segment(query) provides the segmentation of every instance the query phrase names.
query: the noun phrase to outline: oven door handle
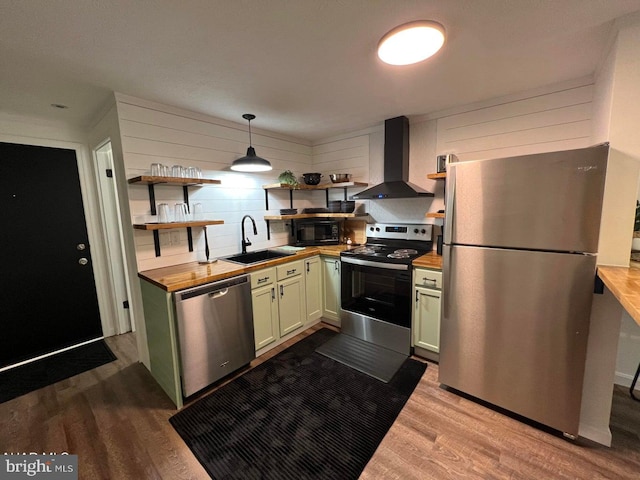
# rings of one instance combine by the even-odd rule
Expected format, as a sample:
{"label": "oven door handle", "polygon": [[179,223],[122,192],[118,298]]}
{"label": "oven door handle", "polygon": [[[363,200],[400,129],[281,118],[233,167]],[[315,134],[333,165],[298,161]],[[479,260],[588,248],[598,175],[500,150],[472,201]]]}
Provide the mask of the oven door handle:
{"label": "oven door handle", "polygon": [[409,270],[409,265],[405,264],[398,264],[381,262],[377,261],[373,261],[358,259],[342,256],[341,258],[341,262],[363,266],[393,270]]}

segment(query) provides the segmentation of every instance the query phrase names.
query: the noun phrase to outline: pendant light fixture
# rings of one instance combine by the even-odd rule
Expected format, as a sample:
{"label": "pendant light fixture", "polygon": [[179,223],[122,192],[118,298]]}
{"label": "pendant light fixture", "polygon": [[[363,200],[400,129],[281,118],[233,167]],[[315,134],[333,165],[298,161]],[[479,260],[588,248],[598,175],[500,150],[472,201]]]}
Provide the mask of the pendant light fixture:
{"label": "pendant light fixture", "polygon": [[241,116],[249,122],[249,133],[250,145],[247,150],[246,156],[245,156],[234,161],[230,168],[234,171],[247,172],[259,172],[272,170],[272,167],[269,161],[257,156],[255,150],[252,146],[251,137],[251,132],[250,121],[256,118],[254,114],[244,114]]}
{"label": "pendant light fixture", "polygon": [[422,20],[408,23],[398,26],[387,33],[383,36],[378,45],[378,57],[384,62],[393,65],[407,65],[420,62],[432,56],[443,46],[445,39],[445,31],[443,26],[439,23],[432,21]]}

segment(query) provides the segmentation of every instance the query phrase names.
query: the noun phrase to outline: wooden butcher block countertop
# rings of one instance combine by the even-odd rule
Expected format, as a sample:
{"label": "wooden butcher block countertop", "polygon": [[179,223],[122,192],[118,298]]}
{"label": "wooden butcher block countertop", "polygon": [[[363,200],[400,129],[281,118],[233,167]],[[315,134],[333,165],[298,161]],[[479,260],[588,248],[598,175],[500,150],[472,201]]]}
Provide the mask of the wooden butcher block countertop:
{"label": "wooden butcher block countertop", "polygon": [[598,275],[603,282],[639,326],[640,324],[640,262],[631,262],[629,267],[598,266]]}
{"label": "wooden butcher block countertop", "polygon": [[435,269],[442,270],[442,256],[438,255],[433,251],[427,254],[423,255],[412,262],[413,266],[416,267]]}
{"label": "wooden butcher block countertop", "polygon": [[139,272],[139,277],[169,292],[173,292],[197,286],[254,271],[309,257],[320,254],[339,257],[341,251],[351,248],[346,245],[335,245],[337,246],[308,247],[291,255],[251,265],[243,265],[230,262],[220,259],[214,263],[208,264],[200,264],[196,262],[192,262]]}
{"label": "wooden butcher block countertop", "polygon": [[[336,245],[334,246],[318,246],[308,247],[291,255],[251,265],[243,265],[230,262],[220,259],[215,263],[207,264],[201,264],[193,262],[144,271],[137,273],[139,277],[169,292],[173,292],[193,287],[247,273],[320,254],[323,255],[339,257],[341,252],[354,247],[347,245]],[[442,269],[442,257],[432,252],[414,260],[413,265],[419,267]]]}

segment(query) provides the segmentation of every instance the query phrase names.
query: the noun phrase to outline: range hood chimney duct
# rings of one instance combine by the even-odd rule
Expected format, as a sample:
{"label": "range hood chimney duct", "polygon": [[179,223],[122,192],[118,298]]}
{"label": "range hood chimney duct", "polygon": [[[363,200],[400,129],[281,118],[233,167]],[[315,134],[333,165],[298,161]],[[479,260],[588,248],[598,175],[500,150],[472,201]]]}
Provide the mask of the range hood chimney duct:
{"label": "range hood chimney duct", "polygon": [[433,193],[424,190],[408,181],[409,175],[409,122],[407,117],[401,116],[385,120],[384,167],[384,177],[382,183],[354,195],[352,199],[414,198],[419,197],[434,197]]}

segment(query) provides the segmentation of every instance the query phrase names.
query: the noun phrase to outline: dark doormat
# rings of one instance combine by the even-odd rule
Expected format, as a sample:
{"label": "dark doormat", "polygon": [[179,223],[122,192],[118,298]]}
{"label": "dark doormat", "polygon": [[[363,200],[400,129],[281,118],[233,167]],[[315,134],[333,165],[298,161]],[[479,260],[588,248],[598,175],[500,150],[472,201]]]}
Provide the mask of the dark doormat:
{"label": "dark doormat", "polygon": [[382,382],[315,352],[316,348],[337,334],[329,329],[322,329],[174,415],[170,421],[208,473],[215,479],[357,479],[413,391],[426,369],[426,364],[408,358],[389,383]]}
{"label": "dark doormat", "polygon": [[110,362],[117,358],[102,339],[94,342],[48,357],[0,373],[0,403],[4,402],[49,385],[84,372]]}

